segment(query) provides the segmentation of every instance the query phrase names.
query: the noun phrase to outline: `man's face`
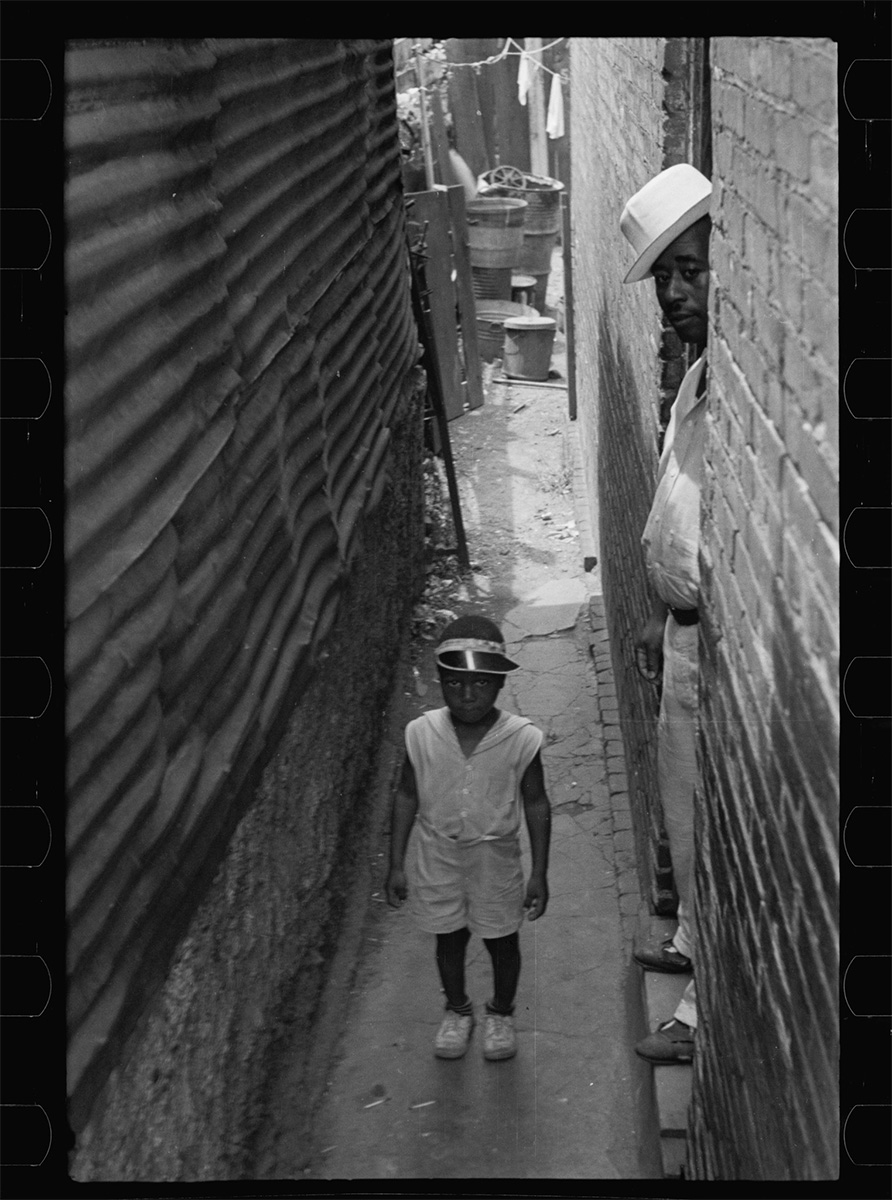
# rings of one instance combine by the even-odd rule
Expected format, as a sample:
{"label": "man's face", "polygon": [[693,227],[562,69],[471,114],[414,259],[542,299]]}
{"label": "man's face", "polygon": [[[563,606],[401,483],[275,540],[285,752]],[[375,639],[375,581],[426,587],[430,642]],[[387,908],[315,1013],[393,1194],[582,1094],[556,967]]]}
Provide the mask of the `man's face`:
{"label": "man's face", "polygon": [[658,303],[682,341],[699,345],[706,345],[708,317],[709,278],[708,248],[710,228],[708,218],[703,218],[681,234],[666,248],[654,264],[652,273],[655,280]]}

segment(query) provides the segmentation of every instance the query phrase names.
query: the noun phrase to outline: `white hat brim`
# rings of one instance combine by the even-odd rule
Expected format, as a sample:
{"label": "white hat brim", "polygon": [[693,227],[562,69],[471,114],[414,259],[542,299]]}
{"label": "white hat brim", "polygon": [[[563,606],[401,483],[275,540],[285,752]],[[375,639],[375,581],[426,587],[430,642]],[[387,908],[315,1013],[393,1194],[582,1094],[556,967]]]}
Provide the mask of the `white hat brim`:
{"label": "white hat brim", "polygon": [[648,277],[652,270],[653,265],[663,252],[677,237],[698,220],[710,212],[711,192],[702,197],[665,230],[643,251],[624,278],[623,283],[638,282]]}

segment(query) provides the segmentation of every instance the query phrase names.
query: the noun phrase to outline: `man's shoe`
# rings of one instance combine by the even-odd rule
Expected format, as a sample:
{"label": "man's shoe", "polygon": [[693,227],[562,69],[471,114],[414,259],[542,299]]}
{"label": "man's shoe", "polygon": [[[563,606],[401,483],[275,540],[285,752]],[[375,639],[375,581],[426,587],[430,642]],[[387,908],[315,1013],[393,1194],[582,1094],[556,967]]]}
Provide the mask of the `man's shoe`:
{"label": "man's shoe", "polygon": [[435,1041],[435,1055],[440,1058],[453,1059],[460,1058],[466,1053],[474,1021],[473,1015],[463,1015],[448,1009],[437,1033]]}
{"label": "man's shoe", "polygon": [[653,1063],[659,1064],[692,1063],[694,1046],[694,1029],[675,1018],[661,1024],[656,1031],[640,1041],[635,1048],[638,1055]]}
{"label": "man's shoe", "polygon": [[516,1038],[513,1017],[491,1013],[487,1013],[485,1021],[484,1052],[485,1059],[492,1061],[507,1059],[514,1056],[516,1052]]}
{"label": "man's shoe", "polygon": [[644,948],[633,953],[633,958],[646,969],[663,973],[690,973],[692,969],[692,960],[675,949],[670,938],[659,945]]}

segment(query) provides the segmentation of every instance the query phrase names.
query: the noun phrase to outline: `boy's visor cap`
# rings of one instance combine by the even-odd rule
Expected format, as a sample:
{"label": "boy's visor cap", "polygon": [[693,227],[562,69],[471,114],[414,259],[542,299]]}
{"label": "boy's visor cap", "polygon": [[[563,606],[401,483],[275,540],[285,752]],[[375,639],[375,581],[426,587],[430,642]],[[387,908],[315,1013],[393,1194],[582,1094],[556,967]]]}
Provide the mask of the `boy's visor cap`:
{"label": "boy's visor cap", "polygon": [[451,670],[501,675],[521,669],[519,665],[505,656],[503,644],[482,639],[468,638],[448,639],[438,645],[436,652],[436,660],[438,665]]}
{"label": "boy's visor cap", "polygon": [[668,168],[649,181],[626,204],[620,219],[620,227],[638,257],[624,279],[624,283],[638,282],[650,275],[655,261],[676,238],[710,210],[712,186],[709,180],[690,164],[682,163]]}

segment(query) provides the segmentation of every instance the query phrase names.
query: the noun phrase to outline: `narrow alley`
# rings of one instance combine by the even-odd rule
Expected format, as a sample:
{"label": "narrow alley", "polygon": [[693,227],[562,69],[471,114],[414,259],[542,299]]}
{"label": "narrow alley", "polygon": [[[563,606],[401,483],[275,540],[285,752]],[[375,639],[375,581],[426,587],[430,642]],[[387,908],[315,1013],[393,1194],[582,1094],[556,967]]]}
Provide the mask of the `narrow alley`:
{"label": "narrow alley", "polygon": [[[241,1187],[245,1193],[662,1191],[662,1181],[823,1181],[846,1195],[887,1194],[870,1140],[885,1081],[840,1042],[871,1025],[885,981],[872,978],[853,1007],[851,965],[877,962],[872,899],[854,942],[839,922],[842,887],[863,896],[887,864],[874,846],[856,863],[849,816],[888,823],[883,707],[850,703],[884,653],[865,609],[862,648],[840,649],[842,584],[875,601],[884,563],[866,543],[887,502],[870,381],[884,360],[884,264],[867,245],[889,189],[880,94],[891,7],[867,2],[826,27],[734,35],[388,38],[70,36],[46,62],[27,25],[6,34],[17,73],[1,112],[25,169],[5,172],[23,253],[0,272],[13,354],[4,360],[7,551],[40,530],[46,556],[7,555],[15,728],[7,802],[24,844],[6,865],[25,886],[3,948],[15,991],[48,990],[6,1008],[5,1104],[33,1130],[5,1190],[67,1195],[91,1185]],[[840,502],[840,448],[852,436],[868,457],[854,508]],[[31,163],[65,144],[65,181],[49,207]],[[64,1072],[34,1081],[57,1029]],[[65,293],[64,317],[50,346],[43,305]],[[846,762],[856,761],[855,809],[842,805]]]}
{"label": "narrow alley", "polygon": [[[602,612],[598,569],[583,571],[584,516],[573,494],[575,426],[568,420],[564,342],[559,337],[554,358],[555,388],[498,383],[488,368],[485,405],[450,426],[472,568],[450,603],[449,612],[483,612],[500,622],[511,655],[523,666],[502,692],[503,707],[532,719],[545,733],[543,759],[553,816],[549,906],[544,919],[521,930],[522,973],[516,1014],[519,1048],[516,1059],[498,1063],[483,1061],[480,1025],[463,1060],[443,1062],[432,1053],[442,1007],[431,938],[417,930],[407,910],[392,910],[382,901],[387,819],[373,861],[370,903],[357,949],[360,957],[325,1080],[317,1082],[321,1101],[307,1142],[284,1124],[267,1150],[263,1178],[636,1178],[661,1176],[650,1068],[632,1050],[644,1027],[640,972],[630,957],[640,902],[617,709]],[[404,686],[405,709],[391,725],[392,757],[401,757],[404,721],[442,702],[430,639]],[[489,959],[479,938],[469,945],[469,994],[480,1012],[491,985]],[[560,304],[561,270],[557,252],[550,299]]]}

